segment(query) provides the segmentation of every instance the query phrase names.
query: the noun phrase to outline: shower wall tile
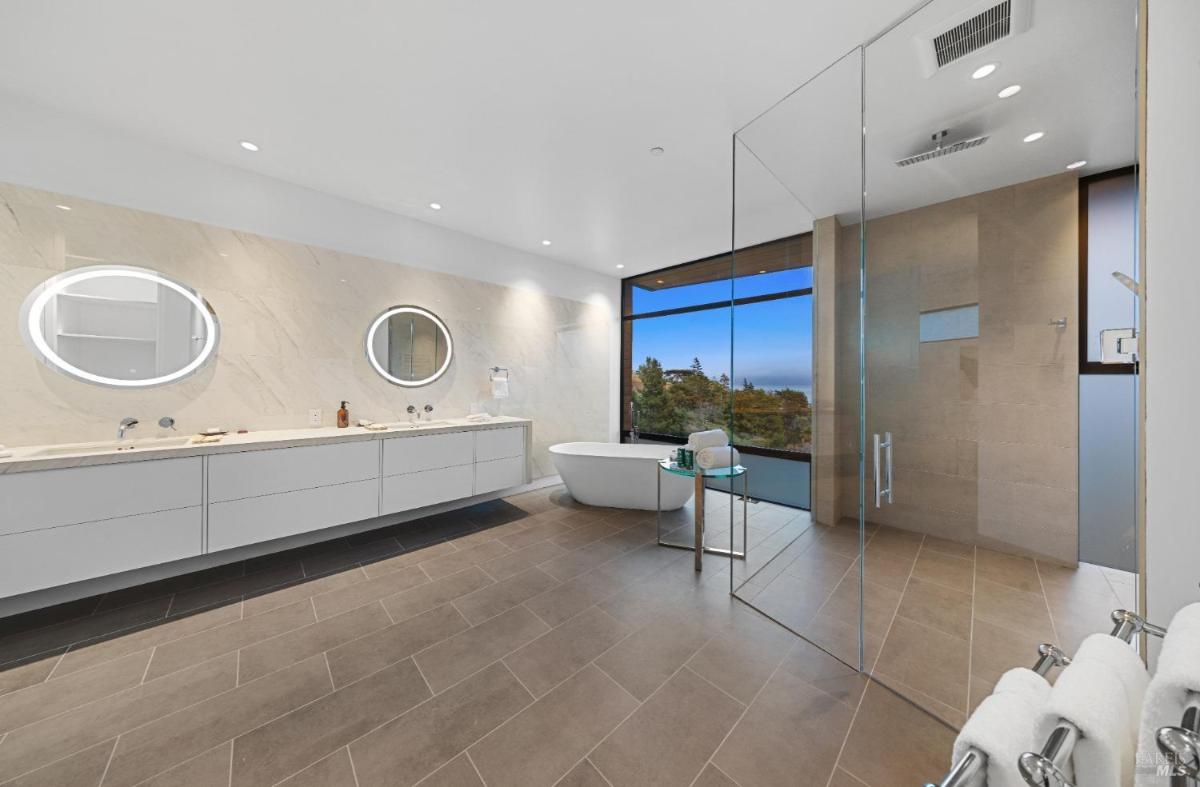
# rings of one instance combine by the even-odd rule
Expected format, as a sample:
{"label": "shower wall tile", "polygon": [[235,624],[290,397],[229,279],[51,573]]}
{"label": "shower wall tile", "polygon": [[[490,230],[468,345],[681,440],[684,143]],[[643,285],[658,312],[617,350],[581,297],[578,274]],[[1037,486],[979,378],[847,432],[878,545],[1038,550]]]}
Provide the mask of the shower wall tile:
{"label": "shower wall tile", "polygon": [[[533,477],[555,473],[546,448],[556,441],[606,439],[611,386],[608,370],[610,320],[600,306],[403,265],[70,197],[71,212],[54,208],[69,198],[29,188],[0,184],[0,315],[0,391],[7,406],[0,413],[0,443],[20,445],[112,439],[116,421],[129,414],[142,419],[141,437],[153,436],[156,418],[172,414],[184,434],[211,426],[257,429],[305,427],[309,408],[323,408],[326,424],[332,424],[339,400],[350,400],[353,419],[404,420],[406,405],[433,404],[436,416],[465,415],[471,402],[484,402],[501,413],[533,418]],[[96,387],[62,376],[36,361],[20,339],[16,319],[25,296],[41,281],[59,271],[104,263],[134,265],[158,270],[197,289],[213,306],[223,329],[216,360],[185,381],[158,389],[127,391]],[[408,390],[391,385],[372,371],[362,347],[367,326],[379,312],[395,304],[416,304],[432,310],[447,322],[455,342],[455,361],[445,376],[428,387]],[[487,368],[496,365],[511,369],[511,398],[490,401]]]}
{"label": "shower wall tile", "polygon": [[[1077,179],[1068,173],[870,220],[867,225],[867,321],[868,433],[891,431],[895,439],[896,505],[868,511],[869,520],[958,541],[1031,554],[1073,565],[1076,559],[1077,519],[1078,370],[1075,345],[1077,309]],[[979,303],[980,337],[932,343],[919,343],[920,312],[974,303]],[[857,382],[857,325],[846,320],[833,343],[817,342],[817,353],[836,352],[839,384],[848,388]],[[849,304],[857,291],[857,256],[846,254],[838,275],[841,302]],[[845,440],[856,435],[857,409],[834,404],[837,431]],[[844,249],[857,248],[859,226],[841,227]],[[868,480],[874,474],[868,445]],[[1066,330],[1050,325],[1066,317]],[[842,489],[845,504],[850,502],[850,490]],[[857,469],[847,458],[844,472]]]}

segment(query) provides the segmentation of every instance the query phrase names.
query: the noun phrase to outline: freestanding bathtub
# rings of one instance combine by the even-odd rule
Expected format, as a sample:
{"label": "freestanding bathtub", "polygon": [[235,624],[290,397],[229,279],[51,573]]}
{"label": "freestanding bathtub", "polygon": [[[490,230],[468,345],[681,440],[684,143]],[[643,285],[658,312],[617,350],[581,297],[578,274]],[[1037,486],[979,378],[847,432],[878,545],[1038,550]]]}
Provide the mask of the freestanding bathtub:
{"label": "freestanding bathtub", "polygon": [[[579,502],[588,505],[631,509],[654,510],[656,503],[656,475],[661,473],[655,465],[675,449],[668,445],[607,443],[599,442],[572,442],[553,445],[549,449],[556,467],[572,497]],[[679,509],[693,497],[694,482],[689,478],[663,472],[661,476],[661,505],[663,511]]]}

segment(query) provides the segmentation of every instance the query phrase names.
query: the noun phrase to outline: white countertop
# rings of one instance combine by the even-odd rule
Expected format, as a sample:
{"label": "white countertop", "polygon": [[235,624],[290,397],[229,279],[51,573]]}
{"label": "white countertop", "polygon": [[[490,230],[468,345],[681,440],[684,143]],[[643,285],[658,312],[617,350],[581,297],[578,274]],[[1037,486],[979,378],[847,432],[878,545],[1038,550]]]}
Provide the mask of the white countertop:
{"label": "white countertop", "polygon": [[463,418],[439,419],[436,425],[410,427],[405,424],[383,431],[374,431],[355,426],[344,428],[328,427],[254,431],[243,434],[230,433],[223,436],[219,442],[171,444],[190,435],[158,439],[126,440],[118,451],[116,441],[38,446],[10,447],[11,457],[0,458],[0,474],[65,468],[157,459],[200,456],[232,452],[394,438],[409,436],[471,430],[481,430],[531,424],[531,419],[503,416],[494,416],[485,421],[469,421]]}

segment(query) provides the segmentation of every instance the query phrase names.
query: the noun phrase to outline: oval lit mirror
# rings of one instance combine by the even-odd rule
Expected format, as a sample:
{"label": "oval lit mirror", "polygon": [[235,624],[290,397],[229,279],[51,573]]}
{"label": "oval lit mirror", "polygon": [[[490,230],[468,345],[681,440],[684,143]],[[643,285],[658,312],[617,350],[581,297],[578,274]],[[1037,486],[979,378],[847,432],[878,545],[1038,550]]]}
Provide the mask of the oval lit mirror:
{"label": "oval lit mirror", "polygon": [[25,342],[43,363],[74,378],[99,385],[128,388],[160,386],[183,379],[201,367],[216,351],[220,327],[213,309],[196,291],[157,272],[141,268],[121,266],[95,266],[70,270],[48,279],[31,292],[21,308],[20,327]]}
{"label": "oval lit mirror", "polygon": [[369,361],[378,373],[392,383],[407,387],[417,387],[431,383],[443,375],[451,363],[453,348],[449,330],[437,316],[423,308],[412,306],[396,306],[386,310],[375,319],[368,330],[366,338],[366,350]]}

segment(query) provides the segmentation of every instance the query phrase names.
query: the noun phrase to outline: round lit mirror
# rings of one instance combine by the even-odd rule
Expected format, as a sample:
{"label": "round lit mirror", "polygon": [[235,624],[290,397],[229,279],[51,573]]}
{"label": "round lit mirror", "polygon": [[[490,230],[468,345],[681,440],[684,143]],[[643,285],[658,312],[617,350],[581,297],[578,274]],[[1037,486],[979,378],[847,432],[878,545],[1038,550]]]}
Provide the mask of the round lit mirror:
{"label": "round lit mirror", "polygon": [[128,388],[150,387],[175,382],[193,373],[213,355],[218,344],[219,325],[212,307],[195,291],[152,270],[122,266],[96,266],[70,270],[46,280],[31,292],[21,308],[20,327],[24,340],[38,358],[52,368],[77,379],[100,385]]}
{"label": "round lit mirror", "polygon": [[436,315],[422,308],[413,306],[396,306],[386,310],[373,321],[366,335],[366,350],[369,361],[378,373],[392,383],[407,387],[417,387],[431,383],[443,375],[451,363],[453,348],[449,329]]}

